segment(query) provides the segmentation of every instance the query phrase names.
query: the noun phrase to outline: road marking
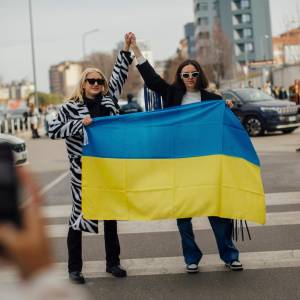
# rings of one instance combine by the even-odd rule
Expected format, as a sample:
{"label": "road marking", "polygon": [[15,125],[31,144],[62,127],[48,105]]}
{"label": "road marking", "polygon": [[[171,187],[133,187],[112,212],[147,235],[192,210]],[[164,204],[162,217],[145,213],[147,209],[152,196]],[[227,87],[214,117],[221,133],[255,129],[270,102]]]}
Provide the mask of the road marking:
{"label": "road marking", "polygon": [[44,187],[40,192],[41,195],[44,195],[46,193],[55,186],[59,183],[66,177],[68,176],[69,172],[70,171],[66,171],[53,181]]}
{"label": "road marking", "polygon": [[300,192],[296,191],[298,192],[294,192],[276,193],[270,193],[266,194],[266,205],[269,206],[280,205],[299,204],[300,202]]}
{"label": "road marking", "polygon": [[[240,253],[240,259],[243,264],[245,270],[269,269],[282,268],[291,268],[300,267],[300,249],[294,250],[273,251],[257,252],[250,252]],[[128,276],[142,276],[151,275],[174,274],[180,274],[185,273],[185,265],[183,259],[180,255],[179,257],[161,257],[151,258],[125,259],[121,261],[122,265],[127,269]],[[111,277],[111,275],[105,272],[106,261],[88,261],[84,262],[83,273],[86,278],[94,278]],[[207,272],[228,271],[228,269],[224,267],[224,263],[220,259],[218,254],[211,254],[209,255],[204,255],[199,266],[200,272]],[[17,273],[12,269],[7,268],[0,271],[0,282],[9,282],[18,280]],[[63,279],[67,279],[67,263],[56,263],[55,266],[57,277]]]}
{"label": "road marking", "polygon": [[[266,205],[269,206],[287,205],[294,204],[300,204],[300,192],[287,192],[285,193],[272,193],[266,194]],[[64,217],[68,218],[70,216],[71,210],[72,205],[54,205],[52,206],[44,206],[43,209],[43,213],[45,218],[59,218]],[[60,176],[62,176],[68,173],[65,173]],[[58,177],[57,180],[59,179]]]}
{"label": "road marking", "polygon": [[[178,232],[177,226],[175,220],[160,220],[158,221],[118,221],[118,230],[119,234],[128,234],[147,233],[170,232]],[[300,225],[300,211],[296,211],[294,212],[276,212],[267,214],[267,221],[265,225],[255,224],[257,223],[248,222],[249,227],[262,227],[290,225]],[[58,224],[56,225],[47,225],[46,227],[48,234],[49,238],[61,238],[67,236],[68,228],[67,224]],[[198,218],[193,218],[193,226],[194,230],[206,230],[211,229],[208,219],[205,217]],[[101,220],[99,223],[99,234],[103,236],[103,223]],[[94,234],[84,233],[85,236],[89,236]]]}
{"label": "road marking", "polygon": [[44,206],[42,209],[43,216],[46,218],[54,218],[69,217],[71,213],[72,206],[70,205],[55,205],[51,206]]}

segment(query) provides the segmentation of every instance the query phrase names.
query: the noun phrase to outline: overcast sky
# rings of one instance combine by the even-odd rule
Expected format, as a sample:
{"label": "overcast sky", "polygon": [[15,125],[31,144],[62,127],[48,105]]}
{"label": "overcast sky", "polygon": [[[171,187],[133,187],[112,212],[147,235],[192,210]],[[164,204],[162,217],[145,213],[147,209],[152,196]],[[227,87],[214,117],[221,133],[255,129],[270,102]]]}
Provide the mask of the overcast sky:
{"label": "overcast sky", "polygon": [[[91,34],[86,38],[86,50],[88,54],[94,51],[111,51],[122,38],[125,32],[132,31],[136,33],[137,37],[150,42],[155,60],[165,59],[174,54],[179,41],[183,36],[183,25],[188,22],[193,21],[193,0],[31,0],[33,9],[34,31],[36,59],[37,81],[38,90],[49,91],[48,69],[50,65],[56,64],[64,60],[79,60],[82,56],[82,34],[94,28],[99,28],[99,32]],[[28,0],[0,0],[0,78],[7,83],[13,80],[20,80],[24,78],[32,80],[32,71],[28,4]],[[277,35],[289,28],[300,24],[300,5],[297,5],[298,0],[270,0],[271,18],[273,35]]]}

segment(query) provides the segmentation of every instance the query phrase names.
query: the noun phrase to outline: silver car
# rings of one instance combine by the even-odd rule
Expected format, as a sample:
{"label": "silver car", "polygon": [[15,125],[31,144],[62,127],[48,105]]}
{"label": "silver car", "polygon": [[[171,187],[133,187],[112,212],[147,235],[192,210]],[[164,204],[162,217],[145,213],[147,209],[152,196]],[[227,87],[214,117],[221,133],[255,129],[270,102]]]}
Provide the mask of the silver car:
{"label": "silver car", "polygon": [[5,134],[0,134],[0,143],[7,143],[11,145],[14,154],[15,160],[16,165],[19,166],[28,163],[28,161],[27,150],[25,141],[17,137],[11,135]]}

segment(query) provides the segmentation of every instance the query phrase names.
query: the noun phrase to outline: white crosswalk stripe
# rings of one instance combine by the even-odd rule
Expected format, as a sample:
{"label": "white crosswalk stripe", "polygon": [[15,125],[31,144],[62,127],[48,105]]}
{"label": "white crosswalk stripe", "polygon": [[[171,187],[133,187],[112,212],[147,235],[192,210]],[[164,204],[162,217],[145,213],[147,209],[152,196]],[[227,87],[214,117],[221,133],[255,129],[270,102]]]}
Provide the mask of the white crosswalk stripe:
{"label": "white crosswalk stripe", "polygon": [[[120,234],[147,233],[170,232],[174,232],[178,230],[175,220],[163,220],[161,221],[118,221],[118,231]],[[267,221],[265,225],[255,224],[257,223],[248,222],[249,227],[254,227],[288,225],[300,225],[300,211],[296,211],[294,212],[285,212],[267,213]],[[68,227],[65,223],[64,225],[59,224],[57,225],[48,225],[46,226],[48,233],[51,238],[59,238],[67,236]],[[193,226],[194,230],[206,230],[211,228],[207,218],[203,217],[204,218],[193,218]],[[99,221],[99,227],[100,235],[103,235],[103,223]],[[94,234],[84,233],[85,236],[89,236]]]}
{"label": "white crosswalk stripe", "polygon": [[[266,194],[266,206],[291,205],[289,204],[300,204],[300,192],[288,192],[284,193],[270,193]],[[69,216],[71,212],[71,205],[55,205],[53,206],[47,206],[43,207],[43,213],[46,219],[47,218],[56,218],[69,217]]]}
{"label": "white crosswalk stripe", "polygon": [[[126,259],[122,260],[122,264],[128,271],[128,276],[138,276],[166,274],[177,274],[184,273],[185,271],[182,257],[158,257],[154,258]],[[240,256],[243,263],[244,269],[266,269],[273,268],[296,267],[300,267],[300,249],[295,250],[272,251],[260,252],[255,252],[241,253]],[[227,271],[224,265],[216,254],[212,254],[208,255],[204,255],[199,266],[200,272],[208,272]],[[84,263],[83,272],[87,278],[112,277],[105,272],[105,261],[88,261]],[[10,282],[16,280],[17,276],[15,270],[11,269],[6,269],[5,272],[0,272],[0,282]],[[65,263],[56,263],[55,266],[58,277],[63,279],[67,278],[67,272],[66,274],[67,264]]]}
{"label": "white crosswalk stripe", "polygon": [[[287,250],[241,253],[240,257],[245,269],[261,269],[291,267],[300,267],[300,249],[291,249]],[[126,267],[129,276],[167,274],[175,274],[184,273],[184,263],[182,257],[157,257],[153,258],[122,259],[122,264]],[[148,221],[138,222],[118,221],[118,231],[120,234],[176,232],[178,231],[175,220],[164,220],[160,221]],[[300,225],[300,211],[293,211],[273,212],[267,214],[267,221],[265,225],[260,225],[249,222],[249,227],[261,227],[293,225]],[[266,206],[280,206],[300,203],[300,192],[290,192],[286,193],[274,193],[266,194]],[[105,261],[86,261],[84,264],[83,274],[87,277],[94,278],[111,276],[105,272]],[[216,253],[209,255],[204,255],[200,265],[200,272],[225,271],[226,269]],[[43,212],[46,219],[68,218],[71,210],[70,205],[43,206]],[[46,226],[47,231],[50,238],[66,238],[68,229],[66,220],[61,220],[60,224],[50,225]],[[15,281],[17,277],[13,270],[0,268],[0,281],[3,282]],[[193,218],[193,226],[195,230],[204,230],[211,229],[207,218]],[[67,278],[67,263],[56,263],[57,274],[61,278]],[[99,221],[100,235],[103,235],[103,223]],[[91,236],[91,234],[83,234],[86,236]]]}

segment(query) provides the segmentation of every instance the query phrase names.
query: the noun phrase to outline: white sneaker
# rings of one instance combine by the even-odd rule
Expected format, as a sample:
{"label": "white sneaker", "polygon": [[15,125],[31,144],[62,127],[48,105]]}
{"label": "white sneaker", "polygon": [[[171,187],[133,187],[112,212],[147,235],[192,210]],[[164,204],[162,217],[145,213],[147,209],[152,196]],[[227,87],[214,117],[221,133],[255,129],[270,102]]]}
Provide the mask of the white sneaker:
{"label": "white sneaker", "polygon": [[234,271],[239,271],[243,270],[243,266],[242,265],[239,261],[236,260],[230,263],[226,263],[225,266],[231,270]]}
{"label": "white sneaker", "polygon": [[186,266],[186,272],[189,273],[195,273],[199,272],[199,269],[197,264],[190,264]]}

